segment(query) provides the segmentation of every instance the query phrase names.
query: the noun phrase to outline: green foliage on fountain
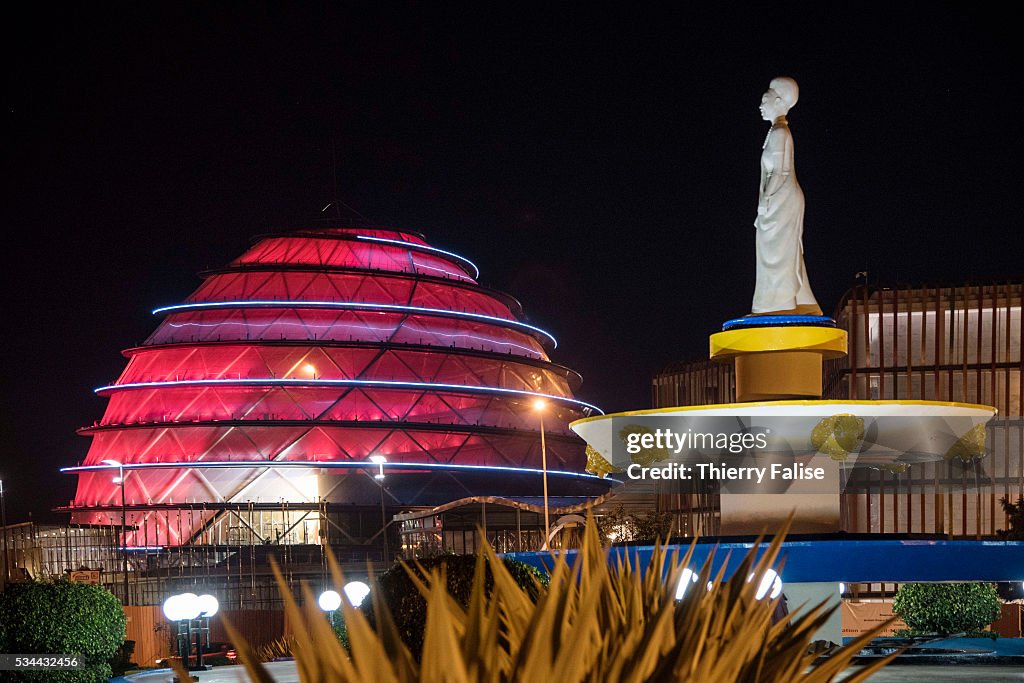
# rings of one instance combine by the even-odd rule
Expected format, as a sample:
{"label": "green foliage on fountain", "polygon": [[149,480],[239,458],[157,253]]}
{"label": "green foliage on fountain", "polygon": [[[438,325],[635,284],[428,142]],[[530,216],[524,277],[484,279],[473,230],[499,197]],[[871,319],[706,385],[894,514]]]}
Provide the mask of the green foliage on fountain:
{"label": "green foliage on fountain", "polygon": [[907,624],[910,632],[898,635],[918,635],[937,634],[945,636],[952,634],[965,633],[969,635],[991,635],[978,633],[1000,617],[1001,605],[994,583],[913,583],[902,585],[897,592],[893,602],[894,613],[901,617]]}

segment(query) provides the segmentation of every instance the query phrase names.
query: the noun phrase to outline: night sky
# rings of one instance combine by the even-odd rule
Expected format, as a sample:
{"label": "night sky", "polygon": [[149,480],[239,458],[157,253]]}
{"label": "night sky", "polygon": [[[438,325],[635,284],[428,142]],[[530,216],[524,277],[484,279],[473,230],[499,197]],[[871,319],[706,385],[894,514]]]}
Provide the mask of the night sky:
{"label": "night sky", "polygon": [[44,517],[74,494],[74,479],[55,470],[84,458],[89,440],[73,431],[101,417],[105,403],[91,389],[116,379],[125,362],[118,351],[142,341],[158,324],[150,309],[182,301],[198,284],[197,271],[233,260],[262,232],[309,225],[334,194],[333,146],[339,199],[375,223],[423,232],[433,245],[465,255],[481,266],[481,283],[510,292],[524,302],[529,320],[559,337],[554,359],[584,373],[580,397],[612,411],[648,407],[650,374],[670,362],[706,355],[707,337],[725,319],[748,312],[754,279],[753,233],[760,149],[767,127],[757,113],[761,95],[773,75],[792,75],[801,85],[800,101],[790,115],[799,178],[807,198],[804,249],[814,291],[828,313],[862,269],[877,283],[991,281],[1021,274],[1022,97],[1018,24],[978,4],[915,3],[917,9],[818,2],[806,6],[764,5],[746,10],[746,18],[694,9],[689,2],[659,15],[635,8],[596,11],[602,2],[563,9],[428,3],[353,10],[326,3],[295,3],[270,9],[250,3],[208,3],[159,9],[149,3],[33,5],[5,22],[5,122],[3,427],[0,456],[10,521]]}

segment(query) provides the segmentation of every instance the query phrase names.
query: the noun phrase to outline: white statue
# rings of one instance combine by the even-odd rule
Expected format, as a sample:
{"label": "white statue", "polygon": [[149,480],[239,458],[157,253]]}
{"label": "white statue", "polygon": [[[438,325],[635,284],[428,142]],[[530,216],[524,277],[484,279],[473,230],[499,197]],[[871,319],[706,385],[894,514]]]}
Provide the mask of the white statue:
{"label": "white statue", "polygon": [[789,77],[779,77],[772,80],[761,101],[760,109],[763,119],[771,123],[762,151],[758,206],[756,221],[756,282],[752,308],[752,315],[787,313],[814,315],[822,314],[810,287],[804,262],[802,241],[805,199],[795,173],[793,139],[785,116],[798,100],[798,84]]}

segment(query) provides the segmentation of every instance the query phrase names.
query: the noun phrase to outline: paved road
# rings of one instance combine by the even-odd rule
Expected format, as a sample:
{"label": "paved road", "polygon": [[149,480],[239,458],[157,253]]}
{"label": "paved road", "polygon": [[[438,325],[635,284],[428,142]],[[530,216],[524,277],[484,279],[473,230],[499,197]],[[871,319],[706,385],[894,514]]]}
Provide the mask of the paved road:
{"label": "paved road", "polygon": [[980,666],[920,665],[896,665],[884,668],[868,680],[872,683],[894,683],[915,682],[940,683],[1024,683],[1024,668],[1017,666]]}

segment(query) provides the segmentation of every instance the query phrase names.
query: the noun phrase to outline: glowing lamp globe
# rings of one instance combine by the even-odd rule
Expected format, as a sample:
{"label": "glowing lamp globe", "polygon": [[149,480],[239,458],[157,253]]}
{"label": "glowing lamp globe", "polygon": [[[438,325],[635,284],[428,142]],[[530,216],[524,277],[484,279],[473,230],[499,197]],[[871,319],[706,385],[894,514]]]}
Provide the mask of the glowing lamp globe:
{"label": "glowing lamp globe", "polygon": [[200,615],[206,617],[212,617],[219,611],[219,602],[215,596],[208,594],[203,594],[198,597]]}
{"label": "glowing lamp globe", "polygon": [[170,621],[177,621],[181,620],[178,604],[181,596],[179,595],[172,595],[165,600],[162,606],[163,615]]}
{"label": "glowing lamp globe", "polygon": [[346,597],[353,607],[359,607],[365,599],[370,594],[370,588],[366,583],[359,581],[353,581],[346,584],[343,589]]}
{"label": "glowing lamp globe", "polygon": [[698,575],[689,568],[684,568],[682,572],[676,589],[675,599],[681,601],[690,585],[698,582]]}
{"label": "glowing lamp globe", "polygon": [[341,598],[340,594],[332,590],[322,592],[318,599],[318,604],[321,610],[329,612],[339,609],[341,605]]}
{"label": "glowing lamp globe", "polygon": [[171,621],[193,620],[200,615],[200,600],[198,596],[193,593],[185,593],[172,596],[166,599],[162,607],[164,615]]}
{"label": "glowing lamp globe", "polygon": [[[776,598],[781,594],[783,585],[780,577],[776,571],[768,568],[758,586],[755,597],[758,601],[768,596],[772,599]],[[746,581],[752,582],[755,574],[751,574]]]}
{"label": "glowing lamp globe", "polygon": [[185,593],[180,596],[180,600],[179,604],[182,616],[181,619],[191,620],[197,618],[200,613],[200,597],[193,593]]}

